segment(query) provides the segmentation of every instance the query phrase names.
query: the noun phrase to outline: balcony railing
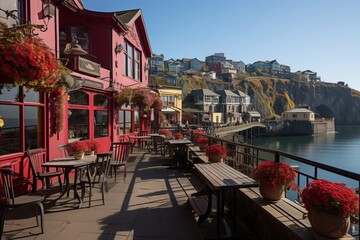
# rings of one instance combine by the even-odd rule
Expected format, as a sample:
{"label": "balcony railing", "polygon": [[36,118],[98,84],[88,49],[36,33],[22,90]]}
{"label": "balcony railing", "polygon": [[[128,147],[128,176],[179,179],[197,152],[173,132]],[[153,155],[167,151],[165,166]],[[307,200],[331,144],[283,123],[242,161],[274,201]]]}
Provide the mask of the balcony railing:
{"label": "balcony railing", "polygon": [[[355,189],[359,189],[360,185],[360,174],[334,167],[321,163],[316,162],[297,156],[284,152],[251,145],[244,143],[237,143],[219,138],[215,137],[207,136],[211,144],[219,144],[224,146],[227,148],[228,156],[226,162],[227,164],[249,176],[252,177],[254,170],[259,163],[266,160],[278,162],[284,162],[294,167],[294,169],[298,174],[296,182],[302,190],[310,182],[315,179],[327,179],[331,181],[342,182],[348,186]],[[301,200],[298,192],[288,191],[287,198],[296,202],[301,202]],[[359,219],[352,219],[352,222],[355,222],[357,226],[353,225],[356,231],[351,233],[354,236],[359,236],[359,228],[360,226]]]}

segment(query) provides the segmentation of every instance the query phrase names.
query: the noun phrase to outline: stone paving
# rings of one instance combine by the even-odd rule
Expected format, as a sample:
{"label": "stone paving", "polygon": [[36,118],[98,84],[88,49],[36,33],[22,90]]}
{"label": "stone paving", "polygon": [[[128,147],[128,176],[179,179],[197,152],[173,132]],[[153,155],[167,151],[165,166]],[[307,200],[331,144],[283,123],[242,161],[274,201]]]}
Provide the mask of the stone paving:
{"label": "stone paving", "polygon": [[187,176],[183,172],[169,169],[163,165],[164,161],[159,156],[140,153],[132,154],[127,166],[127,177],[124,183],[120,172],[116,183],[110,177],[109,190],[106,196],[106,203],[102,205],[100,190],[95,189],[91,208],[88,208],[87,197],[81,209],[76,208],[77,204],[74,199],[64,197],[54,202],[59,193],[53,191],[44,202],[46,210],[45,215],[45,234],[39,234],[41,228],[36,226],[36,222],[33,209],[18,209],[9,212],[5,221],[3,239],[27,239],[82,240],[98,239],[102,240],[149,239],[165,240],[182,239],[202,239],[207,236],[216,236],[215,218],[199,226],[196,222],[196,217],[187,201],[187,196],[185,192],[191,193],[191,188],[186,189]]}

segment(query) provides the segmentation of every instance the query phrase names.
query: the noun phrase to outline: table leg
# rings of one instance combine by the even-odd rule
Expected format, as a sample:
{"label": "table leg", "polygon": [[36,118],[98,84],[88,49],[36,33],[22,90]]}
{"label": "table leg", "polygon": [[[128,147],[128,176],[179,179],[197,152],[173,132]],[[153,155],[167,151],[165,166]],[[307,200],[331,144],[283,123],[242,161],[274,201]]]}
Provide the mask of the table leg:
{"label": "table leg", "polygon": [[63,169],[64,173],[64,179],[65,185],[62,192],[58,198],[57,199],[57,200],[64,196],[70,189],[70,186],[69,175],[71,171],[71,169],[65,168]]}
{"label": "table leg", "polygon": [[211,212],[212,206],[212,193],[213,193],[211,189],[209,189],[208,192],[208,204],[207,209],[204,215],[200,215],[198,220],[198,224],[200,224],[204,222],[209,216]]}
{"label": "table leg", "polygon": [[216,191],[217,199],[217,211],[216,215],[217,221],[217,234],[220,234],[221,221],[222,217],[223,204],[222,200],[223,202],[222,195],[223,197],[222,191],[218,190]]}

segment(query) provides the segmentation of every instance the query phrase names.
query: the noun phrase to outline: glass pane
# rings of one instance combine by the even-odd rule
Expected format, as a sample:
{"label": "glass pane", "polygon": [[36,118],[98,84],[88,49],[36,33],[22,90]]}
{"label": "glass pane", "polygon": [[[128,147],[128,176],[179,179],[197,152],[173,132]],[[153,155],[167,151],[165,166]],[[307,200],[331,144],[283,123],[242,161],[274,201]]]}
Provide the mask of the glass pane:
{"label": "glass pane", "polygon": [[68,130],[68,139],[73,141],[78,140],[82,140],[89,139],[88,133],[89,125],[89,112],[86,110],[73,109],[69,109]]}
{"label": "glass pane", "polygon": [[109,135],[108,128],[108,112],[106,111],[97,111],[97,109],[94,113],[94,121],[95,129],[94,136],[95,138],[104,137]]}
{"label": "glass pane", "polygon": [[108,105],[108,100],[106,96],[102,95],[95,95],[94,98],[94,106],[98,106],[107,107]]}
{"label": "glass pane", "polygon": [[19,97],[18,99],[19,93],[19,87],[16,86],[12,84],[0,84],[0,100],[3,101],[19,101]]}
{"label": "glass pane", "polygon": [[24,108],[24,112],[25,134],[25,149],[33,149],[42,147],[43,139],[43,108],[39,107],[25,106]]}
{"label": "glass pane", "polygon": [[89,99],[88,94],[84,93],[86,92],[78,91],[73,91],[69,93],[70,100],[69,98],[69,104],[84,105],[89,105]]}
{"label": "glass pane", "polygon": [[124,129],[125,124],[124,113],[126,111],[120,110],[118,112],[119,117],[118,128],[118,135],[120,134],[124,134],[125,130]]}
{"label": "glass pane", "polygon": [[140,114],[138,109],[135,109],[134,113],[135,123],[135,131],[138,132],[140,131]]}
{"label": "glass pane", "polygon": [[75,27],[71,27],[71,36],[73,41],[74,39],[78,40],[78,43],[85,51],[89,51],[89,37],[88,30],[85,28]]}
{"label": "glass pane", "polygon": [[125,111],[125,133],[130,133],[131,131],[131,111]]}
{"label": "glass pane", "polygon": [[0,130],[0,155],[4,155],[19,152],[21,151],[21,142],[20,119],[20,107],[18,106],[4,105],[0,105],[0,114],[4,122],[4,126]]}
{"label": "glass pane", "polygon": [[24,102],[35,102],[40,103],[40,93],[38,92],[36,92],[32,89],[30,89],[27,93],[24,87]]}

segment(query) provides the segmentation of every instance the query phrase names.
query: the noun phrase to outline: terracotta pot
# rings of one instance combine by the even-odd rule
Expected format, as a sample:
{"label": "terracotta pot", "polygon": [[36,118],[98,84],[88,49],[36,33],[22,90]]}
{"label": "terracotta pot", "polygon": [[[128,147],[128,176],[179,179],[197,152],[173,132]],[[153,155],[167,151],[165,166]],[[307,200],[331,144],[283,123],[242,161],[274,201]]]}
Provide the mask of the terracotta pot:
{"label": "terracotta pot", "polygon": [[198,144],[200,151],[205,151],[207,146],[209,145],[207,144]]}
{"label": "terracotta pot", "polygon": [[212,155],[207,158],[209,158],[209,162],[213,163],[220,162],[221,162],[221,160],[223,157],[223,155]]}
{"label": "terracotta pot", "polygon": [[308,218],[311,224],[312,228],[313,231],[318,234],[329,238],[333,238],[336,239],[344,237],[347,233],[350,227],[350,216],[344,217],[326,212],[318,210],[314,208],[308,211]]}
{"label": "terracotta pot", "polygon": [[84,153],[82,152],[80,153],[73,153],[73,155],[76,160],[80,160],[83,159],[84,155]]}
{"label": "terracotta pot", "polygon": [[260,193],[264,199],[266,199],[272,201],[277,201],[284,197],[284,185],[280,185],[275,188],[277,189],[274,189],[271,185],[266,182],[262,181],[260,181],[259,187]]}

